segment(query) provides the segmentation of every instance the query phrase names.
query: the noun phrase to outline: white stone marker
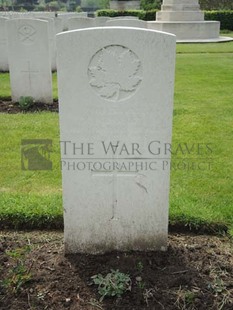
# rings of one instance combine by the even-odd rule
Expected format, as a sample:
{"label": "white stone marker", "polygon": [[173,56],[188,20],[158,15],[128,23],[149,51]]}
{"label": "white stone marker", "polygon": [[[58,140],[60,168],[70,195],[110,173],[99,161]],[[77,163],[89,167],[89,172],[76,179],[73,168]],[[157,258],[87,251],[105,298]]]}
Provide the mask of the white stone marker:
{"label": "white stone marker", "polygon": [[50,51],[51,63],[51,69],[52,71],[56,71],[57,68],[56,63],[56,35],[57,33],[55,27],[54,19],[50,18],[41,18],[39,19],[44,20],[48,22],[49,38],[49,42],[50,48],[49,46]]}
{"label": "white stone marker", "polygon": [[94,18],[84,17],[76,17],[68,19],[68,29],[71,30],[87,28],[95,27],[95,20]]}
{"label": "white stone marker", "polygon": [[0,71],[8,71],[9,69],[7,51],[7,43],[6,28],[5,24],[8,19],[3,17],[0,17]]}
{"label": "white stone marker", "polygon": [[18,15],[14,15],[13,19],[14,18],[20,18],[24,19],[29,18],[34,18],[35,20],[35,16],[34,12],[15,12],[19,14]]}
{"label": "white stone marker", "polygon": [[54,20],[55,33],[57,34],[63,32],[63,22],[61,18],[55,17]]}
{"label": "white stone marker", "polygon": [[136,16],[132,16],[128,15],[130,16],[124,15],[126,16],[117,16],[113,18],[116,19],[140,19]]}
{"label": "white stone marker", "polygon": [[[169,169],[164,168],[169,161],[170,155],[161,153],[165,143],[171,143],[175,55],[175,35],[148,30],[122,27],[104,27],[72,31],[57,35],[59,108],[60,119],[63,186],[65,253],[81,252],[94,253],[116,250],[166,250],[168,230]],[[166,156],[166,164],[163,163]]]}
{"label": "white stone marker", "polygon": [[68,19],[75,17],[87,17],[87,12],[82,12],[78,13],[74,12],[68,12],[66,13],[58,13],[58,17],[62,19],[63,25],[63,30],[66,31],[68,30]]}
{"label": "white stone marker", "polygon": [[100,27],[105,26],[107,21],[112,19],[109,17],[101,16],[99,17],[94,18],[96,27]]}
{"label": "white stone marker", "polygon": [[10,74],[12,100],[18,102],[21,96],[29,96],[33,97],[35,101],[50,103],[52,102],[52,82],[51,67],[49,47],[48,36],[48,21],[25,19],[13,19],[6,22],[8,41],[8,55]]}
{"label": "white stone marker", "polygon": [[43,12],[33,12],[33,13],[35,17],[35,18],[39,19],[44,18],[55,18],[55,12],[45,12],[41,11]]}

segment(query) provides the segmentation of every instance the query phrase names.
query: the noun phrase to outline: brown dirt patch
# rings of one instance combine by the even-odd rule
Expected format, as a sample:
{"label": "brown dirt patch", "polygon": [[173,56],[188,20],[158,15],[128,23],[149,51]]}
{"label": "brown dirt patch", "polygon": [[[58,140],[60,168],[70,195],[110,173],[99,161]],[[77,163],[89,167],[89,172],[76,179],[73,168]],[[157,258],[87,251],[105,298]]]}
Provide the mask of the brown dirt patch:
{"label": "brown dirt patch", "polygon": [[58,112],[58,101],[55,101],[51,104],[40,103],[36,103],[32,106],[26,111],[21,110],[18,103],[15,103],[11,101],[8,101],[0,100],[0,113],[6,113],[11,114],[22,113],[31,112],[29,113],[36,112],[45,111]]}
{"label": "brown dirt patch", "polygon": [[[45,309],[53,310],[68,309],[104,309],[108,310],[117,309],[127,310],[160,309],[170,310],[181,309],[207,309],[220,310],[233,309],[233,253],[232,242],[226,237],[218,237],[202,235],[173,234],[169,236],[168,252],[149,252],[145,253],[137,252],[120,253],[116,252],[103,255],[88,255],[80,254],[64,256],[63,249],[63,232],[0,232],[0,256],[1,280],[3,281],[0,285],[0,309],[6,310]],[[91,276],[100,273],[105,275],[112,269],[118,269],[122,272],[129,274],[132,281],[132,290],[124,293],[121,298],[106,298],[100,303],[96,285],[92,285]],[[8,250],[13,253],[21,253],[19,249],[29,246],[30,250],[22,260],[25,267],[31,274],[30,281],[20,286],[16,294],[13,283],[16,279],[11,275],[16,273],[17,257],[10,257]],[[141,280],[139,284],[136,278]]]}

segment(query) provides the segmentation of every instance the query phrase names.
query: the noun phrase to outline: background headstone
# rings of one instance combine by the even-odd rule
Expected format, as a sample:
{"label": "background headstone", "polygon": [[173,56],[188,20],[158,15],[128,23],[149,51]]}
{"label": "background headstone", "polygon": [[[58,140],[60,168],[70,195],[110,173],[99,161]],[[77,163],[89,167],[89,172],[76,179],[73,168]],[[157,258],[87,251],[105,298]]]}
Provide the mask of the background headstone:
{"label": "background headstone", "polygon": [[18,14],[13,18],[24,18],[22,19],[31,18],[35,18],[35,16],[34,12],[15,12]]}
{"label": "background headstone", "polygon": [[39,19],[42,18],[55,18],[55,12],[33,12],[35,18]]}
{"label": "background headstone", "polygon": [[[174,35],[144,29],[121,27],[105,27],[79,30],[57,35],[58,61],[58,86],[61,141],[67,145],[61,147],[63,187],[65,251],[69,253],[81,252],[94,253],[116,250],[166,250],[168,230],[168,208],[170,169],[163,169],[164,155],[169,162],[170,154],[158,154],[158,147],[171,142],[176,39]],[[114,146],[111,150],[110,143]]]}
{"label": "background headstone", "polygon": [[143,28],[147,28],[147,22],[141,20],[133,19],[128,19],[125,18],[121,19],[113,19],[106,21],[106,26],[115,26],[132,27]]}
{"label": "background headstone", "polygon": [[84,17],[76,17],[68,19],[68,29],[71,30],[87,28],[95,27],[95,20],[94,18]]}
{"label": "background headstone", "polygon": [[136,16],[117,16],[113,18],[116,19],[125,19],[123,18],[128,19],[140,19]]}
{"label": "background headstone", "polygon": [[2,17],[0,17],[0,71],[8,71],[9,69],[7,51],[7,43],[6,26],[6,21],[9,19]]}
{"label": "background headstone", "polygon": [[82,12],[78,13],[74,12],[68,12],[66,13],[58,13],[58,17],[62,19],[63,25],[63,30],[66,31],[68,30],[68,19],[75,17],[87,17],[87,12]]}
{"label": "background headstone", "polygon": [[[63,23],[61,18],[55,17],[54,20],[55,33],[57,34],[63,32]],[[55,43],[56,45],[56,42]]]}
{"label": "background headstone", "polygon": [[44,20],[48,22],[49,38],[50,51],[51,65],[51,69],[52,71],[56,71],[57,67],[56,62],[56,39],[55,37],[57,33],[56,32],[55,26],[54,19],[50,18],[41,18],[39,19]]}
{"label": "background headstone", "polygon": [[48,34],[48,22],[46,21],[29,19],[13,19],[6,22],[8,42],[8,57],[9,63],[12,100],[18,102],[21,96],[31,96],[35,101],[48,103],[52,103],[52,81]]}
{"label": "background headstone", "polygon": [[101,27],[105,26],[107,21],[112,19],[109,17],[99,16],[101,17],[98,17],[94,18],[96,27]]}

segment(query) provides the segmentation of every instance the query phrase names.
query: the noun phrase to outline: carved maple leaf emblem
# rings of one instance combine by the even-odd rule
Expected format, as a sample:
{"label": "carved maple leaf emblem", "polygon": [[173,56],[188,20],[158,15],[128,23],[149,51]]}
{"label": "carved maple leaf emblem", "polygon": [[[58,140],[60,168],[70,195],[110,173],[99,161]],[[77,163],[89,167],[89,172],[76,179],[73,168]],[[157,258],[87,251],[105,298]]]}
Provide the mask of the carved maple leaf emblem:
{"label": "carved maple leaf emblem", "polygon": [[142,79],[140,72],[141,63],[136,55],[131,51],[125,47],[121,46],[109,46],[104,48],[96,54],[97,58],[94,65],[91,64],[89,68],[90,85],[98,89],[100,96],[113,101],[119,101],[119,100],[129,96],[133,92],[135,91],[137,87],[140,83]]}

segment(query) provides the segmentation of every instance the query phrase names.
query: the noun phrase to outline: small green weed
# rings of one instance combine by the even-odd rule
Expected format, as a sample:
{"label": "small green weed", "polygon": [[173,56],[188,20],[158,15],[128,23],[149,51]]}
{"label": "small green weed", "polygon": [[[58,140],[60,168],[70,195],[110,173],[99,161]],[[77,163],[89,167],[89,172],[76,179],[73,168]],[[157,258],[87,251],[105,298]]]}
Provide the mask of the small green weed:
{"label": "small green weed", "polygon": [[185,303],[188,305],[192,305],[193,301],[194,303],[195,297],[196,297],[195,292],[189,291],[187,291],[184,296],[185,300]]}
{"label": "small green weed", "polygon": [[119,272],[119,270],[112,270],[111,268],[111,272],[106,275],[105,277],[101,274],[95,275],[91,277],[94,283],[94,284],[98,285],[98,292],[101,296],[100,301],[101,301],[107,296],[113,297],[114,296],[120,297],[125,291],[130,290],[131,290],[131,280],[129,276],[129,275]]}
{"label": "small green weed", "polygon": [[213,282],[208,284],[208,289],[212,291],[216,294],[220,294],[224,292],[226,289],[226,287],[224,283],[221,278],[218,277],[217,276]]}
{"label": "small green weed", "polygon": [[19,106],[21,110],[28,110],[32,105],[33,107],[34,101],[34,99],[32,97],[28,96],[22,96],[21,98],[20,96],[19,102]]}
{"label": "small green weed", "polygon": [[25,258],[26,254],[28,254],[30,250],[30,246],[27,246],[22,248],[18,248],[12,251],[7,251],[6,254],[11,258],[13,262],[13,266],[11,270],[8,272],[7,276],[3,281],[2,283],[6,290],[7,289],[10,293],[14,293],[17,294],[23,285],[31,280],[30,268],[28,269],[25,265]]}
{"label": "small green weed", "polygon": [[229,290],[228,291],[227,286],[221,278],[217,275],[216,274],[214,280],[210,283],[209,283],[207,287],[214,295],[216,299],[216,305],[218,310],[226,309],[225,308],[225,306],[231,303],[232,299],[231,290]]}
{"label": "small green weed", "polygon": [[141,277],[136,277],[136,281],[137,285],[140,290],[144,290],[145,286],[145,282],[143,281]]}
{"label": "small green weed", "polygon": [[175,306],[177,307],[177,309],[187,310],[185,309],[196,309],[193,305],[193,303],[196,297],[196,293],[194,291],[188,290],[185,289],[180,286],[176,296],[177,298],[175,302]]}
{"label": "small green weed", "polygon": [[144,267],[142,262],[140,261],[139,261],[136,266],[137,270],[141,273],[142,272]]}

